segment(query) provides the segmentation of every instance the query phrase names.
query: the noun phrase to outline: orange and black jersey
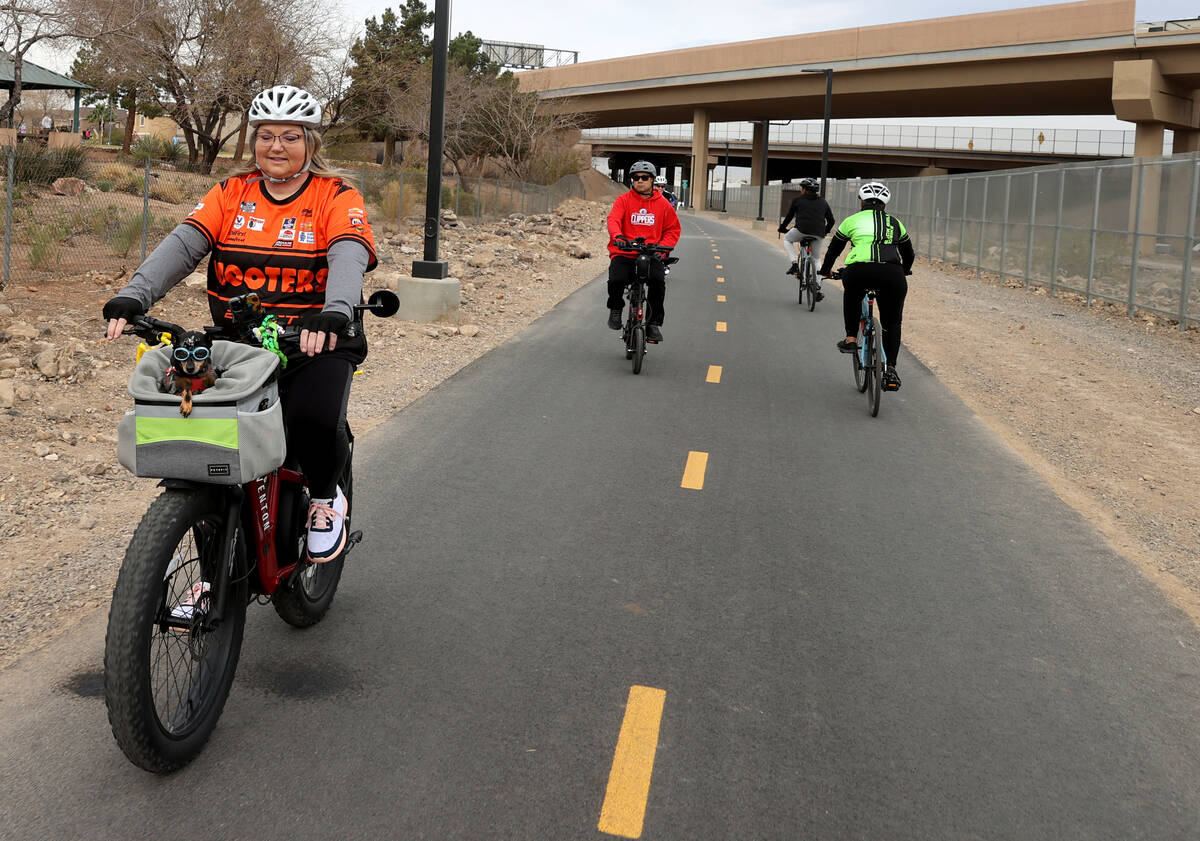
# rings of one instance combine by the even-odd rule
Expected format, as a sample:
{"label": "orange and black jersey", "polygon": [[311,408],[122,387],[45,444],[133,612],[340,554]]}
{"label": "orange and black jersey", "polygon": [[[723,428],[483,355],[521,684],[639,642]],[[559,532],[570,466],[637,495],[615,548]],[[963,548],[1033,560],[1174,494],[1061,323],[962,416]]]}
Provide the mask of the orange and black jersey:
{"label": "orange and black jersey", "polygon": [[228,318],[227,300],[253,290],[258,293],[265,309],[286,325],[324,307],[330,245],[346,239],[360,243],[368,252],[368,272],[377,265],[374,241],[361,194],[339,178],[309,175],[298,193],[284,202],[273,198],[262,189],[261,174],[256,172],[231,177],[214,186],[183,222],[198,230],[212,247],[207,277],[210,308],[216,325]]}

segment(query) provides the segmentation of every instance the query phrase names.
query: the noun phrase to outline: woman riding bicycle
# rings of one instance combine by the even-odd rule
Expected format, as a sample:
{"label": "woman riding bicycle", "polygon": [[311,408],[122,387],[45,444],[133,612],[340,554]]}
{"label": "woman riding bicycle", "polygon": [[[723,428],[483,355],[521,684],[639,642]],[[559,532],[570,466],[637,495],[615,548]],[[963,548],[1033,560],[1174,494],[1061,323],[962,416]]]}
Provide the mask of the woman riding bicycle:
{"label": "woman riding bicycle", "polygon": [[247,114],[253,138],[252,161],[242,170],[213,187],[191,213],[148,257],[125,287],[103,307],[109,341],[121,335],[127,321],[143,314],[212,252],[207,271],[209,301],[214,325],[229,322],[228,299],[253,291],[259,294],[264,311],[284,326],[300,327],[299,348],[289,348],[279,384],[290,450],[308,479],[312,500],[308,521],[307,554],[312,561],[324,562],[336,559],[345,547],[346,498],[337,483],[349,454],[345,416],[353,370],[368,354],[361,321],[353,322],[354,306],[362,301],[363,274],[376,267],[375,247],[362,196],[325,163],[320,154],[321,107],[308,91],[282,84],[257,94]]}
{"label": "woman riding bicycle", "polygon": [[846,338],[836,344],[840,351],[851,354],[857,350],[856,336],[861,312],[861,300],[868,289],[876,289],[879,306],[883,348],[888,362],[881,382],[886,390],[899,390],[901,383],[896,367],[901,340],[901,327],[904,303],[908,288],[906,277],[910,273],[916,255],[906,230],[901,221],[884,211],[891,194],[884,184],[872,181],[861,186],[858,192],[862,210],[846,218],[838,227],[828,247],[819,274],[828,279],[835,261],[849,242],[851,246],[842,275],[844,292],[843,313]]}

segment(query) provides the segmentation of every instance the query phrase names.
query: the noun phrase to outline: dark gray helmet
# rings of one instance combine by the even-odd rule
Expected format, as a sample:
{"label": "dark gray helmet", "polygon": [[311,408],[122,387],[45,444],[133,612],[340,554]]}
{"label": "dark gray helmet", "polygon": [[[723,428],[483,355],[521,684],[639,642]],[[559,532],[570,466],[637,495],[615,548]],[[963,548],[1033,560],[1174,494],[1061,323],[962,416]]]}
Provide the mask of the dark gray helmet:
{"label": "dark gray helmet", "polygon": [[815,191],[819,189],[819,184],[817,180],[812,178],[804,178],[799,182],[802,189]]}
{"label": "dark gray helmet", "polygon": [[642,160],[636,162],[629,168],[628,173],[631,175],[635,173],[642,172],[648,173],[653,176],[657,174],[657,171],[654,165],[646,161]]}

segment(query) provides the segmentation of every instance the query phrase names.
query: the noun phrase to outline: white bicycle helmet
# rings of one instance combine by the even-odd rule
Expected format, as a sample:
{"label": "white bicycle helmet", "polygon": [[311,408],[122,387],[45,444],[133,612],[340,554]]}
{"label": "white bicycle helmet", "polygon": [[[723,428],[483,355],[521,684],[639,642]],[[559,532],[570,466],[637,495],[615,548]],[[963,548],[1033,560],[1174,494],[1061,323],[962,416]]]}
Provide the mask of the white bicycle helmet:
{"label": "white bicycle helmet", "polygon": [[664,188],[667,186],[667,180],[665,175],[660,174],[655,177],[654,182],[655,187]]}
{"label": "white bicycle helmet", "polygon": [[277,85],[261,92],[253,100],[248,111],[248,120],[251,127],[259,123],[290,123],[315,128],[321,126],[322,110],[316,99],[305,90],[288,85]]}
{"label": "white bicycle helmet", "polygon": [[891,195],[889,189],[881,182],[874,181],[863,184],[859,189],[857,194],[860,201],[876,200],[886,205],[890,199]]}

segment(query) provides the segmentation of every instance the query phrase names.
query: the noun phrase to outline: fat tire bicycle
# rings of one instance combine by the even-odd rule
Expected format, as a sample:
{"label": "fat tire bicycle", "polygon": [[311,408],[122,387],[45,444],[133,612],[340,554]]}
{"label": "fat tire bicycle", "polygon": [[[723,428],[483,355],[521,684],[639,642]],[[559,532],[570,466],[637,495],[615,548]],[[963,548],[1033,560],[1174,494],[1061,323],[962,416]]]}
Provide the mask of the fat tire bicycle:
{"label": "fat tire bicycle", "polygon": [[[304,475],[290,454],[276,470],[242,485],[222,485],[170,478],[158,482],[163,491],[151,504],[135,530],[120,567],[109,612],[104,655],[104,693],[109,721],[119,748],[134,765],[154,773],[171,773],[199,755],[215,728],[231,688],[240,654],[249,602],[270,602],[282,620],[299,629],[320,623],[333,601],[347,555],[362,539],[362,530],[351,530],[353,483],[353,433],[345,426],[350,452],[340,481],[347,501],[345,550],[334,560],[315,564],[305,557],[306,527],[310,496]],[[181,332],[177,325],[142,315],[124,330],[150,341]],[[392,292],[383,292],[355,309],[388,318],[399,304]],[[211,334],[224,335],[224,328],[207,328]],[[362,326],[355,318],[350,329]]]}
{"label": "fat tire bicycle", "polygon": [[632,370],[635,375],[641,372],[647,344],[646,333],[647,317],[646,286],[648,282],[651,261],[662,255],[664,269],[677,262],[678,258],[669,257],[671,249],[657,244],[647,243],[643,236],[632,240],[618,238],[614,241],[619,249],[637,251],[634,268],[634,276],[626,286],[625,295],[628,305],[628,314],[621,333],[621,338],[625,348],[626,359],[632,361]]}

